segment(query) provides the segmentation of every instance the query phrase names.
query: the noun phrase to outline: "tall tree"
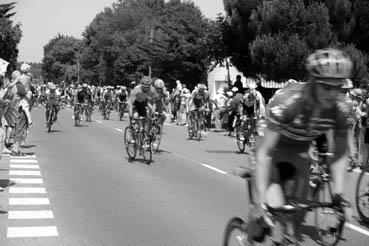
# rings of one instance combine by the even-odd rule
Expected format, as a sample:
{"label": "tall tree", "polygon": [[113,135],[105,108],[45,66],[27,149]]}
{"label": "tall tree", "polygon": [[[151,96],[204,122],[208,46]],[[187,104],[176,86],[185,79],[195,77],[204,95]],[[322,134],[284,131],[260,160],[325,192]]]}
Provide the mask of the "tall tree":
{"label": "tall tree", "polygon": [[18,53],[18,45],[20,41],[22,34],[21,27],[20,29],[20,24],[14,24],[9,18],[15,14],[15,12],[9,13],[14,7],[16,3],[10,3],[8,4],[0,4],[0,57],[6,60],[10,63],[7,71],[11,71],[16,69],[16,65]]}
{"label": "tall tree", "polygon": [[42,73],[44,78],[51,81],[56,82],[66,81],[67,82],[76,81],[78,77],[79,54],[81,47],[81,40],[77,39],[73,37],[58,34],[58,36],[49,41],[49,43],[44,46],[44,57],[42,63]]}

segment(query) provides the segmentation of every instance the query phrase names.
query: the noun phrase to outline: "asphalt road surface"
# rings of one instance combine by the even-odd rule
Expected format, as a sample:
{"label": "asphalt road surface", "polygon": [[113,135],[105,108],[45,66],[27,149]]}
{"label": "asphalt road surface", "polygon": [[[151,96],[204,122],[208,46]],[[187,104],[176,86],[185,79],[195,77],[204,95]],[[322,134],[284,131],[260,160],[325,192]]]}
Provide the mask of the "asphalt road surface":
{"label": "asphalt road surface", "polygon": [[[23,150],[31,155],[25,158],[15,158],[4,155],[0,163],[0,185],[7,187],[0,195],[0,245],[19,246],[23,245],[32,246],[40,245],[87,246],[206,246],[221,245],[225,225],[231,217],[237,216],[245,218],[247,211],[246,185],[242,179],[232,174],[234,167],[248,165],[248,155],[238,153],[235,139],[225,136],[225,132],[220,133],[206,132],[202,141],[189,140],[185,127],[166,123],[160,153],[154,155],[152,165],[145,165],[139,156],[137,161],[129,162],[123,146],[123,131],[127,124],[127,116],[120,122],[116,113],[111,114],[111,120],[102,120],[99,113],[95,112],[92,123],[82,122],[81,127],[73,127],[72,110],[66,108],[61,111],[51,133],[47,133],[44,124],[44,108],[38,106],[32,113],[35,125],[30,132],[28,142],[33,147]],[[369,229],[358,220],[354,209],[354,215],[344,232],[344,239],[339,245],[369,245]],[[304,245],[316,245],[313,225],[309,217],[303,231]],[[358,172],[347,173],[346,197],[353,201]]]}

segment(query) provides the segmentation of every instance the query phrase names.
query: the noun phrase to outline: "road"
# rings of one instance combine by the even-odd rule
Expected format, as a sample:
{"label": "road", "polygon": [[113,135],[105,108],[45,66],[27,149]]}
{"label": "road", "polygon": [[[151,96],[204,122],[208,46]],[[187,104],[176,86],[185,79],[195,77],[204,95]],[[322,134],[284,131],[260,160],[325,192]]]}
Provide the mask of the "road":
{"label": "road", "polygon": [[[52,132],[47,134],[44,124],[44,108],[38,107],[32,113],[36,125],[30,131],[29,142],[33,147],[24,151],[36,154],[24,159],[4,156],[0,163],[0,185],[7,186],[0,196],[0,245],[18,246],[22,245],[103,246],[164,246],[168,245],[185,246],[198,246],[221,245],[222,235],[227,221],[234,216],[246,217],[246,186],[242,179],[232,175],[232,170],[239,165],[248,165],[248,155],[238,153],[234,138],[226,137],[224,133],[207,132],[202,141],[187,140],[186,128],[166,123],[161,147],[162,151],[153,157],[153,162],[148,166],[141,161],[129,162],[122,146],[123,132],[128,120],[118,121],[114,112],[110,120],[103,120],[96,112],[91,123],[82,122],[82,127],[73,127],[72,110],[67,108],[62,110]],[[339,245],[369,245],[369,229],[357,221],[356,211],[354,211],[354,218],[344,232],[344,240]],[[346,196],[353,201],[357,172],[347,174]],[[312,224],[308,224],[304,231],[304,245],[317,245],[313,239],[315,235],[311,232]]]}

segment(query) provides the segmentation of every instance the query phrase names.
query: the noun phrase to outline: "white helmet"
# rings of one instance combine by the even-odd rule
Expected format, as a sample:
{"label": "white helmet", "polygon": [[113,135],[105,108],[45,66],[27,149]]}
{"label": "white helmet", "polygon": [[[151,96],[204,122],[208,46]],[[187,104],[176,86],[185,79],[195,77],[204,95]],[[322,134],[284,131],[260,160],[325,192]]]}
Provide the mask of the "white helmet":
{"label": "white helmet", "polygon": [[154,85],[156,88],[164,88],[165,86],[164,81],[160,79],[156,79],[158,80],[155,80]]}

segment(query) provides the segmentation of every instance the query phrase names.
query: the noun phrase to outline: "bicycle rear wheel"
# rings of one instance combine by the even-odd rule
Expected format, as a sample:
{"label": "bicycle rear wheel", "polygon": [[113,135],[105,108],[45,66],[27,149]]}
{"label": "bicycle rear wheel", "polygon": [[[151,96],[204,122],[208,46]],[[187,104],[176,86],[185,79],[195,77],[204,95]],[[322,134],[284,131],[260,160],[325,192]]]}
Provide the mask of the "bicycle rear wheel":
{"label": "bicycle rear wheel", "polygon": [[128,127],[125,128],[124,135],[124,146],[128,155],[129,159],[134,160],[136,156],[137,152],[137,147],[135,139],[135,134],[136,134],[132,128],[128,126]]}
{"label": "bicycle rear wheel", "polygon": [[249,243],[248,244],[247,238],[248,236],[246,228],[246,223],[240,218],[235,217],[230,220],[227,225],[224,233],[222,246],[239,246],[254,245]]}
{"label": "bicycle rear wheel", "polygon": [[52,132],[51,131],[51,127],[53,122],[54,114],[53,110],[51,110],[48,121],[48,133]]}
{"label": "bicycle rear wheel", "polygon": [[145,162],[148,166],[151,163],[152,159],[153,148],[152,147],[152,143],[148,137],[147,138],[143,132],[142,143],[142,154]]}
{"label": "bicycle rear wheel", "polygon": [[[337,244],[341,238],[343,231],[345,220],[344,212],[337,209],[324,207],[320,207],[315,209],[314,213],[314,217],[315,225],[319,238],[321,245],[328,246],[333,246]],[[328,203],[332,203],[332,192],[328,184],[324,183],[318,186],[317,186],[313,193],[313,197],[314,201]]]}
{"label": "bicycle rear wheel", "polygon": [[355,200],[356,198],[356,204],[357,210],[361,220],[366,223],[369,223],[369,167],[367,164],[366,166],[361,172],[357,182],[356,189]]}

